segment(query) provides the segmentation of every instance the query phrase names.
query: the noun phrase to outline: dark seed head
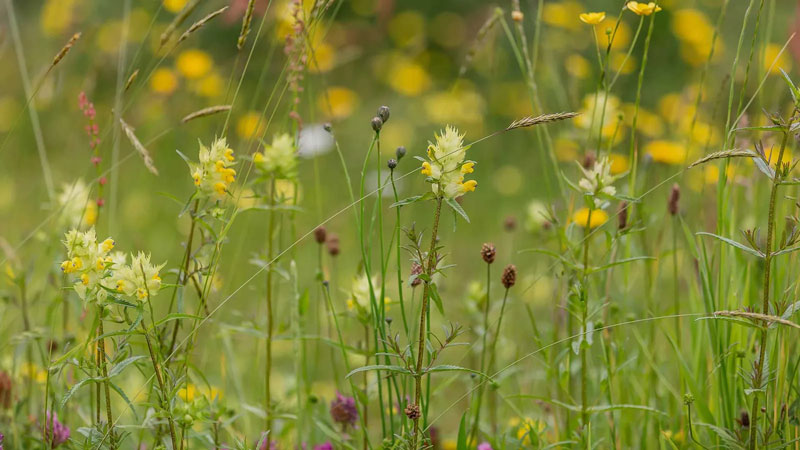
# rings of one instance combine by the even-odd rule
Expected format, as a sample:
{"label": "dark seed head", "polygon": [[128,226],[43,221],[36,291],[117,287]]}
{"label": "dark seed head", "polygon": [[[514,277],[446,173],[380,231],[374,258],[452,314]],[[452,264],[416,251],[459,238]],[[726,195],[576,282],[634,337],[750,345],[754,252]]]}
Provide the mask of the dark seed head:
{"label": "dark seed head", "polygon": [[320,226],[314,230],[314,235],[315,239],[318,244],[323,244],[326,240],[327,234],[326,230],[324,226]]}
{"label": "dark seed head", "polygon": [[391,170],[395,169],[397,166],[397,160],[396,160],[392,158],[388,160],[387,165]]}
{"label": "dark seed head", "polygon": [[377,116],[381,119],[384,124],[388,121],[390,115],[390,111],[389,107],[384,105],[379,107],[377,112]]}
{"label": "dark seed head", "polygon": [[328,122],[323,125],[324,130],[330,133],[332,131],[332,127],[331,123]]}
{"label": "dark seed head", "polygon": [[517,269],[513,264],[509,264],[504,270],[501,279],[503,286],[507,289],[509,289],[515,285],[516,281],[517,273]]}
{"label": "dark seed head", "polygon": [[678,184],[674,184],[671,190],[668,202],[668,210],[670,215],[674,216],[679,212],[679,207],[680,189]]}
{"label": "dark seed head", "polygon": [[496,249],[493,243],[483,243],[481,250],[481,256],[484,261],[488,264],[490,264],[494,262],[496,255]]}
{"label": "dark seed head", "polygon": [[595,164],[596,160],[596,155],[592,152],[587,152],[584,157],[583,162],[582,160],[582,165],[584,169],[589,170],[593,168]]}
{"label": "dark seed head", "polygon": [[619,205],[617,216],[618,220],[618,229],[623,230],[627,227],[628,217],[628,202],[622,201]]}
{"label": "dark seed head", "polygon": [[377,117],[373,117],[371,121],[371,125],[373,129],[375,132],[379,132],[381,129],[383,125],[383,120],[382,122],[381,118],[376,116]]}
{"label": "dark seed head", "polygon": [[742,427],[749,428],[750,424],[749,414],[746,410],[742,410],[740,414],[740,417],[738,421]]}
{"label": "dark seed head", "polygon": [[402,159],[405,156],[406,152],[406,148],[403,146],[398,146],[395,153],[398,161]]}
{"label": "dark seed head", "polygon": [[407,417],[411,420],[416,420],[420,418],[421,414],[419,405],[412,404],[408,404],[410,405],[407,405],[404,411]]}
{"label": "dark seed head", "polygon": [[505,218],[504,223],[504,229],[508,232],[514,232],[517,227],[517,220],[515,216],[511,215],[510,215]]}
{"label": "dark seed head", "polygon": [[331,233],[328,237],[326,241],[326,245],[328,252],[331,256],[337,256],[340,252],[339,237],[335,233]]}

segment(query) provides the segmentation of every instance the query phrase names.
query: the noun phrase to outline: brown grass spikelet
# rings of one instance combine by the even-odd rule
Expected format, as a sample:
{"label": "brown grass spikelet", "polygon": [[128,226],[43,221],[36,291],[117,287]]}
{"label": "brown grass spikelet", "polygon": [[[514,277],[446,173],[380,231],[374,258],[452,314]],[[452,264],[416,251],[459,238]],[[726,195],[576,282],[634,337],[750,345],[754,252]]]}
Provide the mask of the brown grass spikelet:
{"label": "brown grass spikelet", "polygon": [[179,12],[161,35],[160,38],[160,46],[163,47],[165,43],[169,41],[170,38],[175,31],[192,13],[201,0],[190,0]]}
{"label": "brown grass spikelet", "polygon": [[128,78],[126,82],[124,87],[124,91],[127,91],[131,86],[137,78],[139,73],[139,69],[136,69]]}
{"label": "brown grass spikelet", "polygon": [[193,33],[203,26],[208,22],[228,9],[228,6],[225,6],[207,15],[198,21],[193,24],[178,38],[177,43],[184,41],[186,39]]}
{"label": "brown grass spikelet", "polygon": [[139,140],[134,133],[134,129],[121,118],[120,119],[120,123],[126,135],[142,158],[147,169],[154,175],[158,175],[158,171],[154,164],[149,152]]}
{"label": "brown grass spikelet", "polygon": [[203,117],[231,110],[232,105],[215,105],[198,110],[191,113],[187,115],[181,119],[181,123],[186,123],[197,118]]}
{"label": "brown grass spikelet", "polygon": [[237,41],[237,49],[240,50],[242,49],[245,43],[250,30],[255,3],[255,0],[249,0],[247,7],[246,12],[243,19],[241,31]]}
{"label": "brown grass spikelet", "polygon": [[506,131],[518,128],[531,127],[540,124],[553,122],[570,119],[578,116],[580,113],[572,112],[562,112],[558,113],[543,114],[536,116],[530,116],[516,120],[509,125],[506,129]]}
{"label": "brown grass spikelet", "polygon": [[81,36],[83,34],[77,31],[69,40],[60,50],[56,55],[53,60],[51,64],[51,68],[56,66],[66,55]]}

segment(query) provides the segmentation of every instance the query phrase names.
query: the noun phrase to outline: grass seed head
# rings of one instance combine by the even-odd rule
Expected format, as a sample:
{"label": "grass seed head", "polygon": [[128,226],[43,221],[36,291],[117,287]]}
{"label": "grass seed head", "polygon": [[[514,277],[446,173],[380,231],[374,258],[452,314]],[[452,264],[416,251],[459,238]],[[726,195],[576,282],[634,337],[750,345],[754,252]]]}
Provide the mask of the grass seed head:
{"label": "grass seed head", "polygon": [[493,243],[483,243],[480,253],[482,258],[487,264],[491,264],[494,262],[496,255],[496,249]]}

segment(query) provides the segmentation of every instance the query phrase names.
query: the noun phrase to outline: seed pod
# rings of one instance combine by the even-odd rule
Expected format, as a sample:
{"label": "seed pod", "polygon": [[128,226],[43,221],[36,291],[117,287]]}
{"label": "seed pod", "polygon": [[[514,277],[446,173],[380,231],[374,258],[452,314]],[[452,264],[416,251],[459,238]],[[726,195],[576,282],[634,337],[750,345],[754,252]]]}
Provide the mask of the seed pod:
{"label": "seed pod", "polygon": [[381,118],[376,116],[377,117],[373,117],[371,121],[371,125],[373,129],[375,132],[379,132],[381,129],[383,125],[383,120],[382,122]]}
{"label": "seed pod", "polygon": [[668,202],[668,210],[670,215],[674,216],[678,213],[679,209],[680,189],[678,184],[674,184],[671,190]]}
{"label": "seed pod", "polygon": [[513,264],[509,264],[504,270],[501,279],[503,286],[507,289],[509,289],[515,285],[516,281],[517,273],[517,269]]}
{"label": "seed pod", "polygon": [[320,226],[314,230],[314,235],[315,239],[318,244],[322,244],[326,241],[326,237],[327,235],[326,230],[324,226]]}
{"label": "seed pod", "polygon": [[388,121],[390,115],[390,111],[389,107],[384,105],[384,106],[379,107],[378,111],[377,112],[377,116],[381,119],[384,124]]}
{"label": "seed pod", "polygon": [[496,249],[493,243],[483,243],[480,254],[482,258],[487,264],[491,264],[494,262],[496,255]]}

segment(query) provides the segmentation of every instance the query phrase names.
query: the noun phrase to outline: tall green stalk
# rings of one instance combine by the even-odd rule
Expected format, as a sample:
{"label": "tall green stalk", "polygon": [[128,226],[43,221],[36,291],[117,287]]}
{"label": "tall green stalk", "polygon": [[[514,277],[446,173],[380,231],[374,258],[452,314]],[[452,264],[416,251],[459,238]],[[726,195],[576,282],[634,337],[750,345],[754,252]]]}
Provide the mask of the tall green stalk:
{"label": "tall green stalk", "polygon": [[[415,377],[415,397],[414,406],[419,409],[422,391],[422,372],[423,358],[425,353],[426,331],[426,320],[428,313],[431,278],[433,275],[437,261],[436,254],[436,243],[443,200],[441,191],[436,198],[436,203],[431,234],[431,239],[425,269],[427,280],[424,280],[419,327],[417,362],[414,375]],[[413,420],[413,431],[411,439],[412,444],[411,449],[416,450],[420,432],[419,422],[421,411]]]}
{"label": "tall green stalk", "polygon": [[[774,255],[772,250],[775,228],[775,213],[777,193],[780,182],[778,175],[790,134],[788,130],[792,122],[783,133],[783,138],[776,163],[776,173],[772,181],[769,204],[767,232],[767,239],[764,249],[764,275],[762,309],[761,314],[769,314],[771,262]],[[755,363],[752,389],[757,390],[753,392],[753,400],[750,417],[749,449],[754,450],[757,446],[757,438],[759,406],[759,391],[763,383],[764,365],[767,340],[767,328],[763,327],[760,332],[759,349],[759,356]]]}

